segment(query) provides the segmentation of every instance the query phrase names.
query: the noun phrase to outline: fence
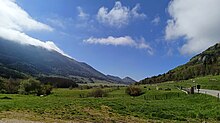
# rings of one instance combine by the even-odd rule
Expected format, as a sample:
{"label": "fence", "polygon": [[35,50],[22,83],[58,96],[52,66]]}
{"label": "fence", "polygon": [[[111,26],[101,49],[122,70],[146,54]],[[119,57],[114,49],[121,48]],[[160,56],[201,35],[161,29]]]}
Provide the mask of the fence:
{"label": "fence", "polygon": [[165,100],[175,98],[179,98],[187,95],[184,93],[174,93],[170,92],[172,93],[161,94],[149,95],[145,95],[143,96],[144,100]]}

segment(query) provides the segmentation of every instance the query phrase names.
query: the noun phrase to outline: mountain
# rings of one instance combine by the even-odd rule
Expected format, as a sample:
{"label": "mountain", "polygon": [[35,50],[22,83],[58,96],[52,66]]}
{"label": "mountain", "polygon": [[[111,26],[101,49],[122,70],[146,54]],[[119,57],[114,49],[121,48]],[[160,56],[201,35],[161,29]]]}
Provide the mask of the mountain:
{"label": "mountain", "polygon": [[219,75],[220,73],[220,43],[218,43],[213,46],[209,48],[203,52],[191,58],[190,61],[183,65],[179,66],[172,70],[171,70],[164,74],[156,76],[150,77],[152,78],[147,78],[143,80],[140,81],[141,84],[146,84],[159,83],[169,81],[174,81],[185,80],[201,76],[212,75]]}
{"label": "mountain", "polygon": [[47,76],[54,75],[66,77],[75,76],[79,76],[89,78],[93,78],[101,80],[108,80],[108,78],[103,74],[87,64],[82,62],[79,62],[75,60],[65,56],[55,51],[50,51],[44,48],[30,45],[20,44],[12,41],[8,41],[3,39],[0,39],[0,76],[5,77],[9,77],[24,78],[28,76],[42,76],[40,75]]}
{"label": "mountain", "polygon": [[121,83],[123,82],[121,78],[116,76],[108,75],[107,74],[108,79],[114,82]]}
{"label": "mountain", "polygon": [[122,79],[120,77],[109,75],[107,75],[108,79],[114,82],[125,84],[131,84],[136,82],[136,81],[129,77],[126,77]]}
{"label": "mountain", "polygon": [[136,81],[129,77],[126,77],[122,79],[123,82],[127,84],[137,83],[136,82]]}

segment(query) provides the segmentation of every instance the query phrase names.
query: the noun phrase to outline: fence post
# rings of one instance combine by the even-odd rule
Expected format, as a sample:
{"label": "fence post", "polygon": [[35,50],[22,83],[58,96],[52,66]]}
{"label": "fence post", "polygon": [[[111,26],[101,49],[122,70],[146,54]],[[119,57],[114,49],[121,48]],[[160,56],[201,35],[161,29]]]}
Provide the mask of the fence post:
{"label": "fence post", "polygon": [[218,102],[219,100],[219,92],[217,96],[218,96]]}
{"label": "fence post", "polygon": [[178,97],[179,99],[180,95],[178,92]]}
{"label": "fence post", "polygon": [[166,95],[166,100],[167,98],[167,93]]}

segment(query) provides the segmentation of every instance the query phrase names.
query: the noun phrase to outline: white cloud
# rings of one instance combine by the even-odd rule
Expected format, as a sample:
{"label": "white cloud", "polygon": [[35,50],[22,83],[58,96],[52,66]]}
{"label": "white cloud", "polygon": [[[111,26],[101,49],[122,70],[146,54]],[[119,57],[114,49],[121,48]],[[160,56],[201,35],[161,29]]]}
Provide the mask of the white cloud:
{"label": "white cloud", "polygon": [[154,25],[158,25],[160,22],[160,18],[161,17],[157,16],[151,21]]}
{"label": "white cloud", "polygon": [[54,31],[52,30],[54,29],[47,25],[37,21],[32,18],[29,14],[16,4],[16,0],[0,0],[0,25],[0,37],[7,40],[17,42],[23,44],[38,46],[45,48],[49,50],[53,50],[58,52],[64,55],[70,57],[67,55],[52,42],[50,41],[44,42],[37,39],[31,37],[24,33],[27,31],[44,31],[42,30],[49,31]]}
{"label": "white cloud", "polygon": [[85,43],[94,44],[110,45],[119,46],[129,46],[134,47],[140,49],[147,49],[148,53],[151,55],[153,55],[153,51],[151,47],[149,47],[151,46],[145,43],[145,39],[143,38],[142,38],[138,41],[136,41],[129,36],[120,37],[116,37],[110,36],[106,38],[97,38],[91,37],[88,39],[84,40]]}
{"label": "white cloud", "polygon": [[62,22],[63,21],[57,18],[47,18],[46,20],[51,24],[54,26],[61,27],[59,28],[65,29],[66,28],[64,23]]}
{"label": "white cloud", "polygon": [[139,42],[138,44],[136,41],[136,48],[143,49],[147,49],[147,52],[151,55],[153,55],[154,54],[153,49],[150,47],[151,46],[145,43],[145,39],[142,37]]}
{"label": "white cloud", "polygon": [[79,6],[78,5],[77,9],[79,13],[78,16],[79,18],[85,20],[83,19],[88,19],[89,15],[83,11],[83,9]]}
{"label": "white cloud", "polygon": [[97,14],[97,20],[102,23],[110,26],[119,27],[119,28],[123,26],[128,24],[129,22],[129,20],[139,18],[144,18],[147,16],[143,13],[138,13],[139,8],[140,10],[140,6],[138,3],[134,8],[130,9],[129,7],[123,6],[122,5],[120,1],[116,1],[114,6],[109,12],[108,9],[109,8],[101,7],[99,10]]}
{"label": "white cloud", "polygon": [[165,37],[167,40],[171,40],[176,39],[182,37],[186,40],[186,43],[180,48],[180,52],[183,54],[193,54],[198,53],[204,50],[210,46],[220,41],[220,9],[219,4],[220,6],[220,0],[172,0],[170,4],[169,5],[168,11],[172,18],[172,19],[168,20],[166,29],[166,33]]}
{"label": "white cloud", "polygon": [[15,0],[1,0],[0,3],[0,14],[1,20],[0,27],[8,28],[17,30],[21,31],[38,30],[45,30],[52,31],[54,30],[50,27],[42,23],[38,22],[30,17],[27,12],[26,12],[15,3]]}
{"label": "white cloud", "polygon": [[137,12],[141,9],[140,4],[136,4],[136,5],[130,12],[130,16],[133,16],[135,18],[144,18],[147,16],[143,13],[139,13]]}
{"label": "white cloud", "polygon": [[135,45],[135,44],[134,40],[130,37],[128,36],[115,38],[115,37],[110,36],[107,38],[95,38],[91,37],[88,39],[83,41],[91,44],[96,44],[111,45],[116,45],[114,46],[121,45],[125,46],[129,45],[131,46]]}

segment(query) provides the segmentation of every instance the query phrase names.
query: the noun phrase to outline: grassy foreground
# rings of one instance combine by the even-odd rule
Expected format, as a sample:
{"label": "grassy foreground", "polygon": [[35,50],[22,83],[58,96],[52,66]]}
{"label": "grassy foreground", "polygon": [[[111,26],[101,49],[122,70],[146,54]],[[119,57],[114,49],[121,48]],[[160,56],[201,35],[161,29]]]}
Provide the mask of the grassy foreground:
{"label": "grassy foreground", "polygon": [[[22,119],[34,121],[51,122],[63,122],[67,121],[82,122],[107,122],[111,123],[118,122],[184,122],[200,122],[204,121],[213,122],[220,122],[220,102],[214,97],[199,94],[191,95],[187,95],[175,88],[175,84],[171,83],[164,84],[158,85],[157,86],[162,88],[162,90],[156,90],[156,85],[153,85],[141,86],[146,93],[138,97],[132,97],[125,94],[125,88],[120,88],[119,90],[115,90],[109,93],[107,97],[101,98],[96,98],[90,97],[82,98],[78,95],[85,95],[93,89],[86,90],[72,89],[74,90],[64,89],[54,89],[53,94],[43,97],[39,97],[31,95],[16,95],[0,94],[0,119]],[[171,88],[171,91],[165,91],[166,88]],[[3,97],[8,97],[12,99],[9,99]]]}

